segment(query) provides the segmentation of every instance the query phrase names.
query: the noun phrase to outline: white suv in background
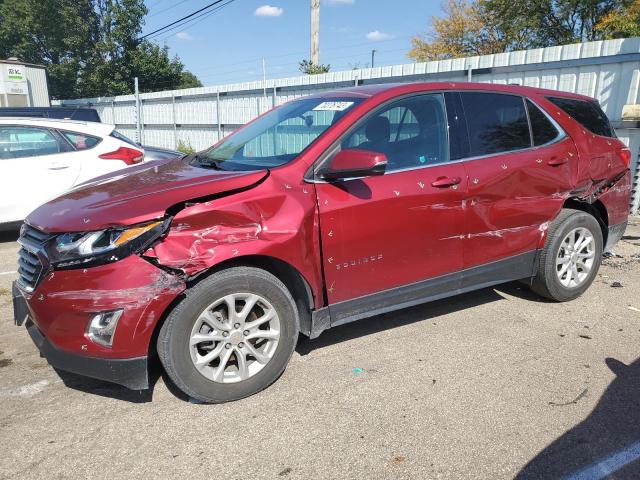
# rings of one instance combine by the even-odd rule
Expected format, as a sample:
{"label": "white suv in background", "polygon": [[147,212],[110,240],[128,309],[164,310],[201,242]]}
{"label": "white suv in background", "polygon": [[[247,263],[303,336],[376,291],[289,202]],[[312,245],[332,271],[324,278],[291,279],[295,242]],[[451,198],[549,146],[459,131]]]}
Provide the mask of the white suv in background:
{"label": "white suv in background", "polygon": [[142,162],[144,157],[144,151],[132,141],[115,131],[114,125],[101,123],[31,118],[10,118],[0,118],[0,228],[11,225],[24,219],[30,212],[43,203],[61,194],[78,184],[98,176]]}

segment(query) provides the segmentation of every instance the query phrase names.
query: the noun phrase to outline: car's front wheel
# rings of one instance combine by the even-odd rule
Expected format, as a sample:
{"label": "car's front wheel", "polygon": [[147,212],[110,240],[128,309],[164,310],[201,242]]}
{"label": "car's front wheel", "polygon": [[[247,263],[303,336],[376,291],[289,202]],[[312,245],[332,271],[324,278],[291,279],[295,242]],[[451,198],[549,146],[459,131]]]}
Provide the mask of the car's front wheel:
{"label": "car's front wheel", "polygon": [[191,397],[203,402],[218,403],[240,399],[258,392],[273,383],[283,372],[295,348],[298,335],[298,315],[295,303],[285,285],[278,278],[263,270],[250,267],[238,267],[215,273],[188,290],[184,298],[168,316],[160,331],[157,345],[159,357],[168,375],[178,388]]}
{"label": "car's front wheel", "polygon": [[600,266],[603,248],[603,240],[601,228],[597,220],[591,215],[582,211],[564,208],[550,226],[544,248],[539,257],[536,275],[533,279],[531,287],[537,293],[543,296],[556,301],[566,301],[574,299],[581,295],[592,283]]}

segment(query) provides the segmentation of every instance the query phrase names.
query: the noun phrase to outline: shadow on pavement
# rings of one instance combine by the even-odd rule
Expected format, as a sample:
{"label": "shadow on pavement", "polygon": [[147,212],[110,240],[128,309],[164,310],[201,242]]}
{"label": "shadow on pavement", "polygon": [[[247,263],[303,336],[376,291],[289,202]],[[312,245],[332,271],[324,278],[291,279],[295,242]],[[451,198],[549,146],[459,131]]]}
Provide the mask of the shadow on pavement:
{"label": "shadow on pavement", "polygon": [[0,230],[0,243],[3,243],[14,242],[18,239],[19,235],[19,228],[14,228],[16,229],[4,230]]}
{"label": "shadow on pavement", "polygon": [[150,388],[145,390],[131,390],[123,386],[95,379],[56,369],[56,372],[63,382],[65,386],[76,390],[91,394],[134,403],[146,403],[152,401],[153,393],[156,384],[161,376],[161,369],[155,366],[150,368],[149,377],[149,382]]}
{"label": "shadow on pavement", "polygon": [[[606,358],[605,363],[616,376],[600,399],[597,405],[587,418],[549,445],[521,470],[516,478],[522,480],[547,478],[577,480],[592,480],[608,478],[617,479],[640,479],[640,408],[640,358],[628,365],[612,358]],[[566,404],[554,404],[553,408],[569,408],[584,395]]]}
{"label": "shadow on pavement", "polygon": [[[296,350],[299,355],[306,355],[314,350],[353,339],[370,335],[393,328],[418,322],[432,320],[440,316],[472,308],[487,303],[505,299],[492,287],[455,296],[364,319],[351,323],[335,327],[323,332],[318,338],[311,340],[301,336]],[[525,286],[517,282],[498,286],[500,290],[513,295],[537,301],[544,301]]]}

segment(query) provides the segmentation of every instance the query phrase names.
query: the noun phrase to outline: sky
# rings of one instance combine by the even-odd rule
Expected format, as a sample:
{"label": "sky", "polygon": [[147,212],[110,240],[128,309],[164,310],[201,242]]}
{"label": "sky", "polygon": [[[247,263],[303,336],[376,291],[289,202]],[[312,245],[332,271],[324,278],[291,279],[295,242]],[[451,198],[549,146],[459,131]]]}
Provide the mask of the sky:
{"label": "sky", "polygon": [[[177,54],[187,69],[197,75],[205,86],[262,79],[262,58],[265,58],[267,78],[276,78],[300,75],[297,62],[309,57],[310,0],[233,0],[229,4],[211,14],[191,17],[192,23],[149,37],[161,45],[168,44],[171,55]],[[357,67],[369,67],[371,60],[371,50],[376,49],[375,66],[407,63],[411,61],[406,55],[411,46],[411,37],[427,31],[432,16],[441,14],[441,0],[321,0],[320,27],[320,64],[331,64],[331,71],[347,70]],[[214,0],[145,0],[149,11],[142,34],[147,34],[211,3]]]}

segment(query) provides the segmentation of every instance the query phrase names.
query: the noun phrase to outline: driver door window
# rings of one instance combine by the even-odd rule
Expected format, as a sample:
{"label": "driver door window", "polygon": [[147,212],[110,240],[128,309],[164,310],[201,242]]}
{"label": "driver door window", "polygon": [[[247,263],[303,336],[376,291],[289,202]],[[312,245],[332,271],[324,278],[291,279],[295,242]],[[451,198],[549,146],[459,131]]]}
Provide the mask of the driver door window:
{"label": "driver door window", "polygon": [[445,108],[442,94],[430,94],[411,97],[400,100],[375,113],[342,142],[342,149],[361,149],[383,153],[388,157],[387,172],[414,168],[443,163],[449,161]]}

